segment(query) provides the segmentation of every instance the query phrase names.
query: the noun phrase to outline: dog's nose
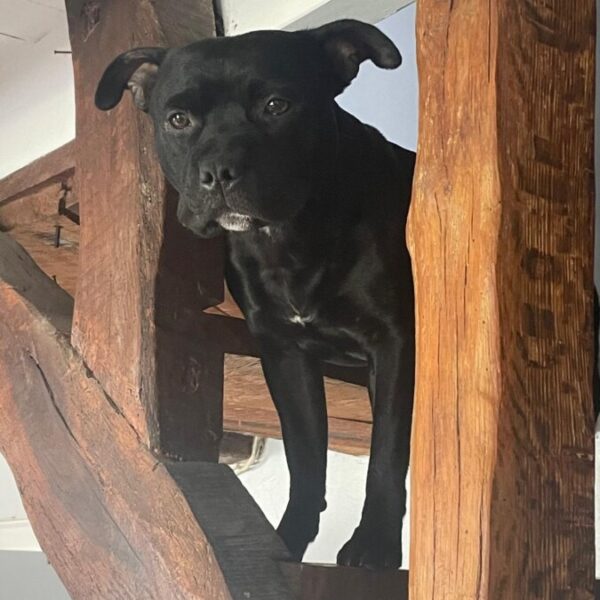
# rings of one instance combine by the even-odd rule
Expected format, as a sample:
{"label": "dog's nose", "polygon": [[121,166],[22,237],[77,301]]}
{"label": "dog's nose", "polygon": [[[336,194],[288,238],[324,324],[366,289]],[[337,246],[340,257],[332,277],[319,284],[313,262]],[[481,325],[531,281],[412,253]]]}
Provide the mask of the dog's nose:
{"label": "dog's nose", "polygon": [[200,182],[203,187],[208,190],[212,190],[219,184],[225,189],[230,187],[240,178],[241,172],[241,168],[234,166],[216,166],[211,168],[205,167],[201,167],[200,172]]}

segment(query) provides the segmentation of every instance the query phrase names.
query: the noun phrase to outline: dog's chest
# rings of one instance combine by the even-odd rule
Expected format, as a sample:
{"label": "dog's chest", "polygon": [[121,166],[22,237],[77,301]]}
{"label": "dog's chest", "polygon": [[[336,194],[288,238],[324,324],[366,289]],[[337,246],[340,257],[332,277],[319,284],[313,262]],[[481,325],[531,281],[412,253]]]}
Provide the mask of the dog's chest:
{"label": "dog's chest", "polygon": [[324,266],[307,269],[292,269],[278,266],[264,269],[261,279],[265,292],[270,299],[270,318],[286,324],[293,324],[305,329],[308,325],[316,328],[322,320],[323,307],[326,301],[326,288],[325,274],[326,270]]}
{"label": "dog's chest", "polygon": [[362,271],[361,264],[369,261],[369,273],[376,271],[367,253],[359,252],[348,244],[338,252],[308,243],[301,248],[286,246],[281,249],[274,244],[268,245],[259,237],[256,244],[232,245],[230,257],[235,295],[243,309],[252,333],[297,343],[302,348],[327,360],[342,361],[363,360],[365,346],[380,327],[369,310],[370,303],[365,301],[371,281]]}

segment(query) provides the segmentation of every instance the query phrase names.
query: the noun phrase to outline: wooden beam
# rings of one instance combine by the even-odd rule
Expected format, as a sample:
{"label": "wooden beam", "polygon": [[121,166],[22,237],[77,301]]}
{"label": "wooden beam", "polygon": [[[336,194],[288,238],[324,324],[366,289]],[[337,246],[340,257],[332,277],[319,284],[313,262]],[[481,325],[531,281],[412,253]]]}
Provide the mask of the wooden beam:
{"label": "wooden beam", "polygon": [[69,194],[70,181],[65,179],[57,179],[53,181],[37,186],[33,190],[29,190],[0,204],[0,230],[7,231],[24,224],[29,224],[35,221],[59,216],[59,207],[61,200]]}
{"label": "wooden beam", "polygon": [[[279,419],[266,385],[259,359],[250,356],[237,356],[227,354],[225,358],[224,381],[224,428],[228,431],[238,432],[278,438],[282,437]],[[357,455],[368,455],[370,450],[372,415],[367,391],[365,387],[325,377],[329,427],[329,448],[336,451]]]}
{"label": "wooden beam", "polygon": [[413,428],[410,578],[410,597],[439,599],[556,598],[593,598],[594,582],[593,432],[591,381],[593,354],[592,318],[594,73],[595,2],[588,0],[541,1],[497,3],[486,0],[462,0],[448,3],[420,0],[418,14],[418,52],[420,68],[420,137],[409,233],[416,282],[418,345],[416,402]]}
{"label": "wooden beam", "polygon": [[79,261],[79,227],[66,217],[57,214],[45,218],[13,227],[7,234],[23,246],[41,269],[62,288],[74,298],[77,285]]}
{"label": "wooden beam", "polygon": [[244,600],[251,598],[286,600],[297,599],[295,577],[282,575],[278,561],[287,560],[287,552],[264,516],[227,466],[197,462],[175,463],[154,455],[68,342],[73,300],[42,273],[28,255],[5,234],[0,234],[0,413],[0,449],[10,463],[37,538],[73,599],[110,598]]}
{"label": "wooden beam", "polygon": [[14,197],[18,197],[24,194],[28,194],[37,187],[52,181],[58,181],[72,176],[75,163],[74,149],[75,142],[71,141],[59,148],[0,180],[0,207]]}
{"label": "wooden beam", "polygon": [[202,316],[202,310],[223,300],[223,254],[220,241],[209,242],[195,238],[178,224],[175,215],[176,195],[167,185],[155,157],[152,127],[149,117],[136,109],[128,96],[109,115],[95,109],[92,99],[102,72],[118,53],[136,46],[166,46],[183,44],[215,33],[211,0],[187,2],[186,18],[176,24],[164,1],[104,0],[94,3],[95,10],[81,0],[66,0],[75,73],[77,120],[75,195],[80,205],[81,225],[79,285],[76,298],[72,340],[88,364],[142,438],[155,450],[177,458],[216,460],[222,429],[222,356],[209,339],[192,341],[186,333]]}
{"label": "wooden beam", "polygon": [[324,566],[305,564],[286,568],[300,569],[301,600],[408,600],[408,572],[397,570],[375,571],[350,567]]}

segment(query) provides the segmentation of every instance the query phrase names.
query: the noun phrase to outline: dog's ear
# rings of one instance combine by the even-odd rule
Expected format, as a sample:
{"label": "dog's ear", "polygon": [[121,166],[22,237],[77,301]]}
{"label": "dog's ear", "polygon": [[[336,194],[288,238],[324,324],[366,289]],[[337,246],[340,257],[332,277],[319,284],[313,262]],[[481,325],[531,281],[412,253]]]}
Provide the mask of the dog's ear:
{"label": "dog's ear", "polygon": [[324,49],[341,86],[340,92],[356,77],[361,63],[368,59],[372,60],[374,64],[381,68],[394,69],[401,65],[402,59],[400,53],[392,41],[375,26],[358,21],[349,19],[334,22],[310,31]]}
{"label": "dog's ear", "polygon": [[118,56],[106,69],[98,85],[95,96],[95,105],[102,110],[108,110],[115,107],[119,102],[125,89],[129,88],[132,93],[136,106],[142,110],[147,111],[151,92],[156,80],[159,67],[166,55],[167,50],[163,48],[138,48],[126,52]]}

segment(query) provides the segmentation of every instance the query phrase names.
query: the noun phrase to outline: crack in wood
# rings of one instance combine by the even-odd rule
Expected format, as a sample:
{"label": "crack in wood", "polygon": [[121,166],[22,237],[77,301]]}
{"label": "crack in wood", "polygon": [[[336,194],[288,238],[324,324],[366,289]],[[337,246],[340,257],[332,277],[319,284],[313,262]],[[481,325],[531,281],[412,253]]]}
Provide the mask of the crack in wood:
{"label": "crack in wood", "polygon": [[58,405],[54,392],[41,366],[34,356],[27,350],[26,353],[41,377],[44,387],[53,406],[57,414],[64,425],[67,432],[77,446],[79,447],[79,443]]}

